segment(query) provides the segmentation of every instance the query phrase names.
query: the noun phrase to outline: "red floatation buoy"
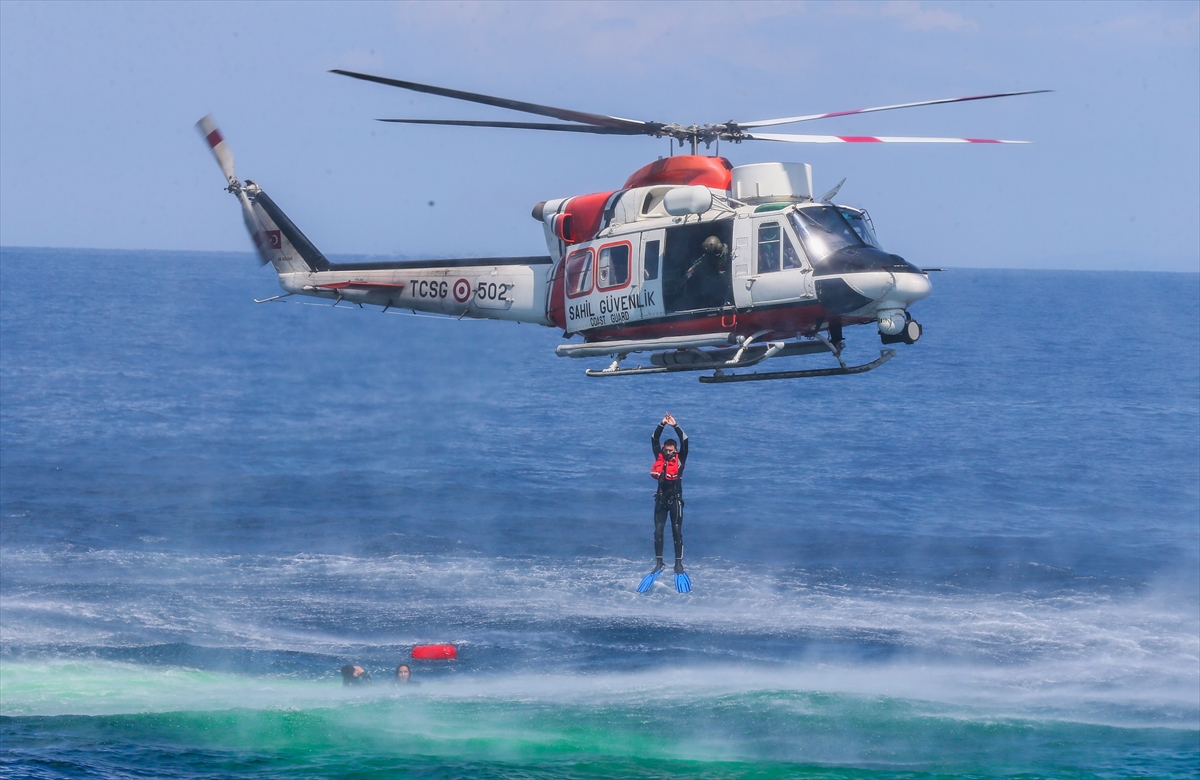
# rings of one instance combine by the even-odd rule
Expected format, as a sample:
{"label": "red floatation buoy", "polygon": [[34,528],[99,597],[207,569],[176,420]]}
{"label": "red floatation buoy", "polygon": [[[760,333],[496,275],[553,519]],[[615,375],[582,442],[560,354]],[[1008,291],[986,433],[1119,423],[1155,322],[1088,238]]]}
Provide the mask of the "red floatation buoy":
{"label": "red floatation buoy", "polygon": [[437,645],[423,645],[414,647],[411,654],[412,658],[422,660],[449,660],[458,658],[456,649],[453,645],[445,644],[439,644]]}

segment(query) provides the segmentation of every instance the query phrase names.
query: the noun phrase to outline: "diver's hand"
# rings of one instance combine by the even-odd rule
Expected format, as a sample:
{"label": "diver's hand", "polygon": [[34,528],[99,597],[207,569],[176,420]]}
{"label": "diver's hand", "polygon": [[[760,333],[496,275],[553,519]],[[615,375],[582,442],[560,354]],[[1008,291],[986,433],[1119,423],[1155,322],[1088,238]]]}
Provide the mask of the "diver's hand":
{"label": "diver's hand", "polygon": [[676,426],[676,421],[672,414],[668,413],[663,417],[663,423],[667,425]]}

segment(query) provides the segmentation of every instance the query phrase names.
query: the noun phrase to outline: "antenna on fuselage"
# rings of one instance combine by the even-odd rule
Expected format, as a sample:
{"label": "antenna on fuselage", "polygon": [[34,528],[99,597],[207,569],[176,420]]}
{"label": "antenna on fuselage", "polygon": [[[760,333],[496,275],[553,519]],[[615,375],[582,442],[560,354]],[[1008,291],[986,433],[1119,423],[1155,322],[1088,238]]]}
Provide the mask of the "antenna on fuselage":
{"label": "antenna on fuselage", "polygon": [[843,178],[838,184],[820,198],[820,201],[824,203],[830,203],[837,194],[845,183],[847,178]]}

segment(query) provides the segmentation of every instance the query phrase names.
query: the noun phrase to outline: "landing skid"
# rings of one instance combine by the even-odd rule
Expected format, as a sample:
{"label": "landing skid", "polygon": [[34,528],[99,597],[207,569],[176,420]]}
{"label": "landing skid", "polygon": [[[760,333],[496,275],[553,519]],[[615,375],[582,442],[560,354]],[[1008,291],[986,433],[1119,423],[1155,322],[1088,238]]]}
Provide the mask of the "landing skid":
{"label": "landing skid", "polygon": [[[718,349],[689,348],[651,354],[651,366],[621,367],[621,363],[629,354],[624,351],[617,352],[611,365],[604,369],[588,369],[585,374],[591,377],[606,377],[672,373],[688,371],[714,371],[713,375],[699,378],[702,383],[714,383],[828,376],[863,373],[881,365],[895,355],[895,350],[881,350],[879,359],[863,365],[848,366],[841,356],[842,342],[833,343],[818,332],[814,340],[789,343],[781,342],[753,344],[754,339],[763,336],[763,332],[743,340],[740,346]],[[741,374],[725,374],[726,370],[752,367],[770,358],[820,353],[829,352],[837,359],[839,366],[835,368]]]}
{"label": "landing skid", "polygon": [[866,372],[878,367],[895,356],[897,350],[891,349],[880,350],[880,357],[868,363],[854,366],[848,366],[842,365],[837,368],[785,371],[743,374],[725,374],[720,368],[711,376],[705,376],[699,377],[699,381],[706,384],[768,380],[831,376],[857,374]]}

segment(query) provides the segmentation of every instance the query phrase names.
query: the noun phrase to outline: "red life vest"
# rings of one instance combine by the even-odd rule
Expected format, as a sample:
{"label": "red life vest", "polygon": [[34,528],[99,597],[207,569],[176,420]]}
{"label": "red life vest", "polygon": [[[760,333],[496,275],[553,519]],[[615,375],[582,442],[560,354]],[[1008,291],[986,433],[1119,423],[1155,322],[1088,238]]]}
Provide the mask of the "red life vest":
{"label": "red life vest", "polygon": [[668,461],[660,452],[651,470],[651,476],[657,479],[664,479],[669,482],[674,482],[680,480],[680,463],[677,455]]}

